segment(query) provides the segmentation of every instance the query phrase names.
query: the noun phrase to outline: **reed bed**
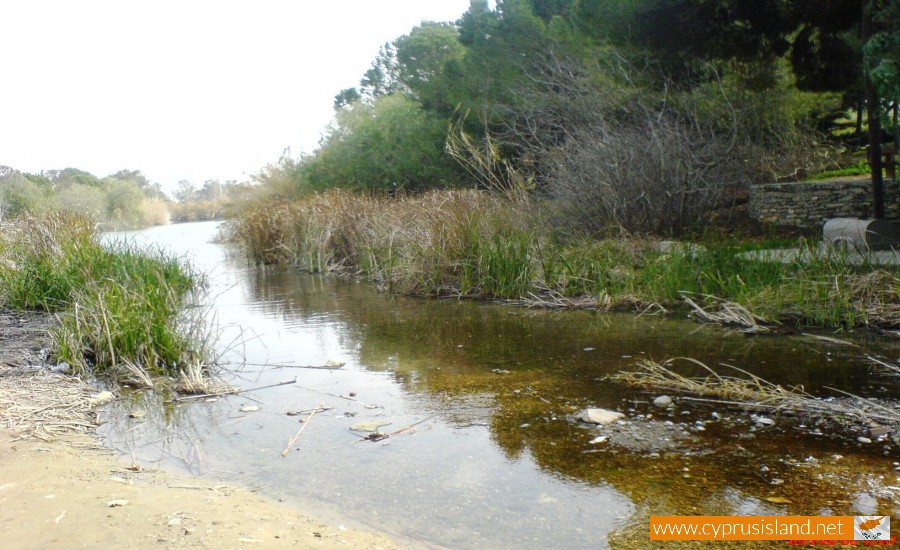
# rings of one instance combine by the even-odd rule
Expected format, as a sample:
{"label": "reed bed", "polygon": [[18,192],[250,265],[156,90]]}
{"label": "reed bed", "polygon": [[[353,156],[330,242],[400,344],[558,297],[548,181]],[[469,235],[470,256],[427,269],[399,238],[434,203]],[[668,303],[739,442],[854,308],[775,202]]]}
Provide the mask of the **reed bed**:
{"label": "reed bed", "polygon": [[0,305],[11,309],[47,311],[55,314],[58,321],[50,330],[54,355],[58,360],[68,362],[76,373],[86,373],[119,375],[142,385],[149,379],[160,376],[177,378],[187,370],[205,370],[209,349],[209,332],[205,317],[197,313],[197,307],[204,285],[203,277],[192,270],[187,262],[158,250],[140,250],[129,244],[100,246],[95,226],[89,221],[76,215],[63,213],[21,219],[0,227]]}
{"label": "reed bed", "polygon": [[[674,358],[661,363],[645,359],[637,363],[638,370],[622,372],[609,376],[610,380],[635,387],[698,396],[698,401],[741,408],[798,414],[805,414],[828,418],[846,418],[862,421],[878,420],[900,426],[900,411],[854,396],[844,399],[825,400],[816,398],[807,393],[800,387],[785,388],[767,381],[744,370],[731,366],[724,366],[734,371],[735,376],[722,375],[703,363],[692,358]],[[703,376],[688,376],[681,374],[678,370],[700,371]]]}
{"label": "reed bed", "polygon": [[451,296],[510,300],[527,306],[649,312],[682,311],[707,322],[744,325],[758,331],[780,324],[844,328],[863,326],[900,329],[900,268],[861,264],[845,252],[823,249],[812,243],[794,242],[802,250],[789,262],[763,261],[743,254],[757,245],[710,236],[701,245],[677,246],[648,237],[632,236],[609,238],[557,234],[550,210],[537,201],[515,200],[476,190],[446,190],[399,197],[375,196],[334,189],[290,202],[265,205],[241,214],[232,226],[231,238],[243,244],[252,258],[260,264],[283,264],[314,272],[329,271],[362,275],[389,292],[423,296]]}

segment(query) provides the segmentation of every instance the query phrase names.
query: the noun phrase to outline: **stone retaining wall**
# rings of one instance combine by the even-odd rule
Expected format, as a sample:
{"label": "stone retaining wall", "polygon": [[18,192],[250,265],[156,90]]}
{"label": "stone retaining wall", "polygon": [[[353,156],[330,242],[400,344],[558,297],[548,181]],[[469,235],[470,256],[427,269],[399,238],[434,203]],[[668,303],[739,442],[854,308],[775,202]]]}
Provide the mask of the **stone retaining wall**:
{"label": "stone retaining wall", "polygon": [[[819,182],[783,183],[750,186],[750,213],[758,221],[769,224],[807,229],[819,229],[826,220],[840,217],[867,218],[873,215],[871,185],[868,179]],[[885,184],[885,202],[886,218],[895,220],[900,218],[900,187],[887,180]]]}

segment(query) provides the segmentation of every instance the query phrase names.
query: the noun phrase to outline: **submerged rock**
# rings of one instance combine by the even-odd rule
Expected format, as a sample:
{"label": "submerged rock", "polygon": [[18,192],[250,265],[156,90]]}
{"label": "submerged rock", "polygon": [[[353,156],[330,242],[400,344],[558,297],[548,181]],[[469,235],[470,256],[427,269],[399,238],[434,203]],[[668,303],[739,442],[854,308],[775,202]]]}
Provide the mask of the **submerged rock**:
{"label": "submerged rock", "polygon": [[754,420],[758,425],[765,426],[773,426],[775,425],[775,421],[773,419],[765,417],[758,417]]}
{"label": "submerged rock", "polygon": [[114,396],[111,392],[107,391],[104,391],[92,396],[88,399],[88,406],[91,408],[102,406],[108,404],[114,400]]}
{"label": "submerged rock", "polygon": [[666,395],[661,395],[653,400],[653,405],[659,408],[666,408],[672,405],[673,401],[672,398]]}
{"label": "submerged rock", "polygon": [[584,422],[601,425],[609,424],[625,418],[624,413],[597,408],[589,408],[583,410],[576,414],[576,418]]}

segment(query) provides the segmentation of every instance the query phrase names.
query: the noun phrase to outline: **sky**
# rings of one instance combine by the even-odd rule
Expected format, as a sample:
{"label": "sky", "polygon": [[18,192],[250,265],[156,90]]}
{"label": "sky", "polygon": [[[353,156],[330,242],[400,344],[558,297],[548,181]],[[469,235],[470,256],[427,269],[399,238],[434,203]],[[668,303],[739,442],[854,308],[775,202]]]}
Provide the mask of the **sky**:
{"label": "sky", "polygon": [[335,93],[357,84],[383,44],[405,34],[422,21],[456,21],[470,5],[466,0],[1,0],[0,15],[0,163],[27,172],[75,167],[102,177],[123,169],[138,170],[170,192],[181,179],[200,184],[210,179],[243,181],[289,149],[291,156],[313,151],[332,114]]}

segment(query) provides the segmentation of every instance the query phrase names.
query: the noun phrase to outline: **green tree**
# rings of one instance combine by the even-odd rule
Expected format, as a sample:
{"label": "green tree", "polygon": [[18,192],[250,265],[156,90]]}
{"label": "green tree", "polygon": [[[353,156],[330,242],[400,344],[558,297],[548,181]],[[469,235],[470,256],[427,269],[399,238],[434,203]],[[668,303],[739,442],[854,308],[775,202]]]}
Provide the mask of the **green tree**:
{"label": "green tree", "polygon": [[799,89],[814,91],[838,91],[857,98],[860,104],[864,97],[869,116],[869,144],[874,213],[876,217],[884,217],[884,193],[881,169],[881,99],[869,73],[863,69],[863,48],[883,30],[879,23],[881,0],[798,0],[790,2],[779,0],[651,0],[642,13],[642,41],[670,60],[707,58],[736,59],[771,67],[777,57],[789,56]]}
{"label": "green tree", "polygon": [[113,178],[105,178],[104,183],[106,198],[106,220],[122,227],[136,227],[141,225],[142,217],[141,204],[145,197],[141,189],[133,181],[121,180]]}
{"label": "green tree", "polygon": [[414,190],[451,185],[460,179],[460,171],[444,151],[446,124],[444,120],[423,110],[418,103],[402,94],[378,97],[371,103],[361,102],[336,113],[336,120],[314,157],[304,159],[299,168],[298,178],[303,189],[316,190],[338,186],[362,189],[379,189],[383,190],[406,189]]}
{"label": "green tree", "polygon": [[56,209],[56,198],[53,192],[53,186],[47,178],[42,175],[22,173],[15,170],[0,178],[0,217],[14,217],[28,213],[36,213]]}
{"label": "green tree", "polygon": [[465,48],[459,41],[459,32],[455,25],[447,23],[424,22],[415,28],[408,34],[401,37],[394,42],[398,64],[398,77],[420,103],[424,109],[437,111],[449,115],[453,108],[448,96],[449,83],[446,71],[448,63],[461,61],[465,54]]}
{"label": "green tree", "polygon": [[386,43],[380,49],[378,54],[370,67],[366,72],[360,82],[360,91],[362,96],[370,101],[390,94],[400,90],[398,64],[395,46],[391,43]]}
{"label": "green tree", "polygon": [[342,89],[338,94],[335,95],[334,102],[334,109],[339,110],[350,106],[361,99],[361,95],[358,89],[353,88]]}
{"label": "green tree", "polygon": [[864,48],[866,66],[872,78],[873,83],[881,97],[892,101],[896,104],[900,99],[900,0],[882,0],[875,3],[873,14],[873,21],[879,28],[872,36]]}

